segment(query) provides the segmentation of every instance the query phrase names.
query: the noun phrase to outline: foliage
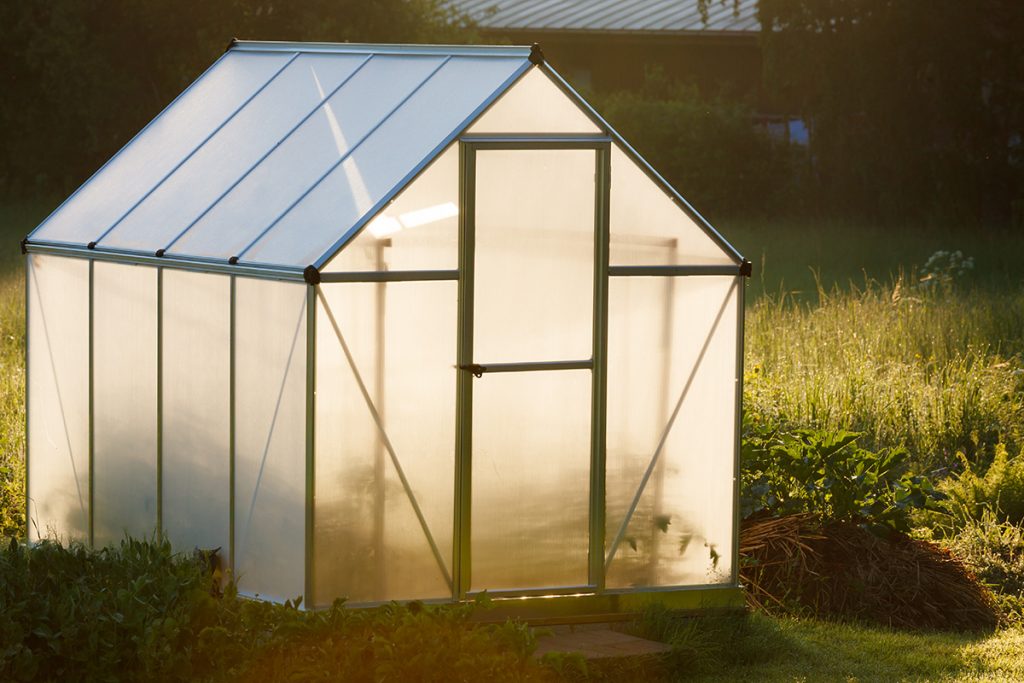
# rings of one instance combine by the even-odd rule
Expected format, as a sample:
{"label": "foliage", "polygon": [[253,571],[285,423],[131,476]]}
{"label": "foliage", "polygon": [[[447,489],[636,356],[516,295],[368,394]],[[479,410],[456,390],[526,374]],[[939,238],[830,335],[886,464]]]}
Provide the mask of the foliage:
{"label": "foliage", "polygon": [[943,543],[972,568],[980,580],[994,589],[1004,615],[1009,619],[1020,622],[1024,619],[1024,521],[1011,522],[1001,518],[991,508],[985,508],[977,518],[966,519],[955,534],[944,539]]}
{"label": "foliage", "polygon": [[309,0],[299,3],[279,3],[268,0],[227,0],[223,2],[182,2],[174,0],[111,3],[100,0],[28,0],[0,4],[0,22],[5,34],[0,46],[4,100],[0,115],[0,189],[66,191],[79,184],[221,54],[232,36],[249,39],[387,42],[464,42],[475,37],[464,22],[440,0]]}
{"label": "foliage", "polygon": [[745,428],[741,451],[741,516],[745,518],[762,511],[778,515],[812,513],[822,522],[849,521],[883,525],[899,531],[909,531],[910,511],[931,506],[944,496],[935,490],[928,478],[907,472],[907,452],[900,448],[885,449],[876,453],[858,447],[856,442],[860,435],[847,432],[825,433],[804,429],[789,431],[749,424]]}
{"label": "foliage", "polygon": [[961,250],[950,251],[940,250],[933,253],[924,264],[919,284],[923,287],[951,287],[971,273],[974,267],[974,257],[965,257]]}
{"label": "foliage", "polygon": [[651,164],[703,212],[762,215],[794,199],[786,193],[793,189],[788,183],[795,164],[796,149],[774,141],[765,133],[752,125],[752,110],[744,104],[717,97],[708,99],[694,86],[669,82],[660,71],[648,71],[642,90],[593,95],[591,99],[598,110]]}
{"label": "foliage", "polygon": [[1024,3],[997,0],[934,3],[929,0],[852,0],[834,3],[817,0],[761,0],[758,5],[767,78],[766,89],[777,106],[795,109],[811,126],[811,152],[815,163],[814,194],[822,207],[833,213],[889,219],[922,218],[941,222],[959,219],[978,224],[987,220],[1008,221],[1014,202],[1022,199],[1022,133],[1024,129],[1024,83],[1019,76],[1024,57]]}
{"label": "foliage", "polygon": [[1024,524],[1024,451],[1011,459],[1004,444],[997,444],[994,458],[983,474],[979,474],[967,459],[961,455],[963,470],[959,475],[946,478],[939,487],[949,498],[948,510],[950,517],[952,530],[956,532],[977,523],[988,515],[994,520],[1016,524]]}
{"label": "foliage", "polygon": [[4,680],[85,680],[246,681],[321,680],[519,681],[548,680],[553,674],[530,658],[535,642],[532,631],[519,622],[475,626],[469,619],[486,604],[445,607],[391,604],[375,609],[346,609],[340,601],[325,611],[300,611],[298,601],[277,605],[239,598],[230,585],[223,597],[216,597],[201,562],[173,555],[168,542],[124,540],[119,548],[92,552],[80,546],[65,547],[48,541],[30,548],[13,541],[0,554],[0,677]]}

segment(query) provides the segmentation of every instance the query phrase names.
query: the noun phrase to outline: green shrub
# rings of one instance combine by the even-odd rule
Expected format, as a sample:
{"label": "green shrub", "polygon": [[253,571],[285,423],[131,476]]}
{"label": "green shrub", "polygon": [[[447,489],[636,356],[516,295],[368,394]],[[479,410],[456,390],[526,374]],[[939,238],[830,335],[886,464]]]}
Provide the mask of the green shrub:
{"label": "green shrub", "polygon": [[766,133],[754,126],[752,109],[744,103],[702,94],[695,86],[670,82],[658,70],[647,73],[642,90],[592,94],[591,98],[598,111],[675,187],[701,211],[716,214],[764,216],[767,211],[789,208],[798,198],[792,176],[796,169],[804,168],[793,160],[800,150],[772,140]]}
{"label": "green shrub", "polygon": [[77,545],[66,547],[47,541],[31,547],[12,541],[0,553],[0,680],[121,681],[282,681],[289,680],[404,681],[517,681],[552,680],[557,673],[531,658],[536,643],[532,631],[519,621],[482,626],[471,621],[476,611],[486,608],[486,602],[461,606],[387,605],[373,609],[348,609],[339,601],[325,611],[301,611],[299,599],[278,605],[238,597],[231,585],[218,597],[203,562],[172,553],[168,542],[124,540],[119,547],[94,552]]}
{"label": "green shrub", "polygon": [[745,427],[741,450],[741,515],[745,518],[763,510],[775,514],[812,513],[823,522],[850,521],[884,525],[900,531],[909,531],[911,510],[932,507],[945,496],[937,491],[928,478],[907,471],[907,451],[901,448],[892,448],[874,452],[858,447],[856,442],[860,435],[848,432],[825,432],[803,429],[789,431],[748,422]]}

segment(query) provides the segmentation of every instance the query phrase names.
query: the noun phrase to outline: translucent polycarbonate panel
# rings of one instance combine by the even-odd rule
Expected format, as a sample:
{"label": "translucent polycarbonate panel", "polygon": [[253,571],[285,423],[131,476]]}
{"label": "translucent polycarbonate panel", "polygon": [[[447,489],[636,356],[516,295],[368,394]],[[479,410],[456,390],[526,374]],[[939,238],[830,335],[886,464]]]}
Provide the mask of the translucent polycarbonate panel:
{"label": "translucent polycarbonate panel", "polygon": [[[328,306],[318,302],[317,340],[315,596],[319,605],[341,597],[357,602],[403,599],[449,598],[452,550],[455,431],[455,347],[457,284],[453,282],[402,282],[321,285]],[[404,472],[408,488],[401,481],[398,467]],[[416,518],[417,505],[427,528]],[[341,339],[352,356],[347,358]]]}
{"label": "translucent polycarbonate panel", "polygon": [[489,589],[519,589],[586,585],[588,581],[589,497],[591,442],[591,373],[587,371],[544,371],[487,374],[473,383],[472,528],[471,582],[473,591]]}
{"label": "translucent polycarbonate panel", "polygon": [[538,67],[532,68],[496,101],[466,132],[473,134],[529,133],[555,133],[600,134],[601,130],[573,100],[560,89],[558,85]]}
{"label": "translucent polycarbonate panel", "polygon": [[357,222],[422,163],[429,161],[436,149],[466,121],[524,62],[519,58],[454,57],[450,60],[390,116],[341,164],[316,187],[245,255],[243,260],[276,264],[305,265],[319,259]]}
{"label": "translucent polycarbonate panel", "polygon": [[480,150],[476,156],[474,362],[486,363],[588,359],[592,354],[595,174],[596,154],[593,150]]}
{"label": "translucent polycarbonate panel", "polygon": [[226,120],[292,57],[290,53],[243,53],[229,52],[138,135],[32,234],[33,241],[52,241],[84,244],[96,240],[212,132]]}
{"label": "translucent polycarbonate panel", "polygon": [[[170,254],[225,258],[239,254],[311,187],[338,161],[346,155],[424,79],[441,63],[442,57],[415,57],[375,56],[333,95],[310,117],[201,218],[168,250]],[[289,239],[308,247],[313,238],[300,231],[289,235]],[[336,239],[351,225],[340,219],[332,223]]]}
{"label": "translucent polycarbonate panel", "polygon": [[52,538],[83,541],[88,539],[89,471],[88,444],[89,278],[87,261],[33,254],[28,256],[27,373],[29,540]]}
{"label": "translucent polycarbonate panel", "polygon": [[296,58],[227,123],[137,206],[100,242],[100,246],[151,251],[166,247],[250,169],[335,90],[367,57],[360,55],[305,54]]}
{"label": "translucent polycarbonate panel", "polygon": [[162,528],[177,551],[220,548],[220,559],[229,567],[230,471],[229,444],[230,414],[230,282],[228,276],[164,269],[162,291],[162,390]]}
{"label": "translucent polycarbonate panel", "polygon": [[456,143],[447,149],[390,203],[340,252],[325,265],[324,272],[435,269],[456,269],[458,264],[459,151]]}
{"label": "translucent polycarbonate panel", "polygon": [[235,404],[236,436],[235,471],[235,569],[241,591],[280,601],[301,596],[304,590],[305,543],[305,483],[306,285],[237,277],[236,282]]}
{"label": "translucent polycarbonate panel", "polygon": [[[618,535],[621,539],[606,577],[608,587],[699,585],[729,582],[733,563],[733,475],[736,428],[737,327],[738,277],[701,276],[672,278],[614,277],[610,279],[608,373],[606,553]],[[639,489],[641,493],[631,520],[620,536],[620,528]],[[640,488],[649,469],[646,485]]]}
{"label": "translucent polycarbonate panel", "polygon": [[157,272],[155,268],[96,261],[94,265],[93,314],[93,383],[94,406],[93,505],[94,540],[97,547],[118,543],[126,535],[143,539],[154,532],[157,522]]}
{"label": "translucent polycarbonate panel", "polygon": [[610,265],[725,265],[737,263],[676,202],[672,197],[653,180],[617,144],[613,144],[611,155],[610,226]]}

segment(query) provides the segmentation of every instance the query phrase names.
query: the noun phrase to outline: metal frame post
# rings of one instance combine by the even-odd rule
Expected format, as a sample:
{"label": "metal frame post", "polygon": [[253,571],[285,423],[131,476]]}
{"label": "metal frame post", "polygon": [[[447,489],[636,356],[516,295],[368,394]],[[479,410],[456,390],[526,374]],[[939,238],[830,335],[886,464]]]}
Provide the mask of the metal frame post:
{"label": "metal frame post", "polygon": [[610,203],[610,145],[606,143],[596,150],[594,277],[593,348],[592,388],[590,508],[589,551],[589,583],[601,592],[605,586],[604,553],[606,526],[606,456],[608,307],[610,234],[609,225]]}
{"label": "metal frame post", "polygon": [[88,348],[88,383],[89,387],[88,400],[88,468],[89,472],[88,493],[89,500],[88,519],[88,540],[90,548],[95,548],[94,512],[95,504],[95,418],[95,399],[94,376],[95,346],[94,321],[95,315],[95,261],[90,258],[89,263]]}
{"label": "metal frame post", "polygon": [[[472,428],[473,376],[467,372],[456,372],[456,446],[454,532],[453,541],[453,599],[464,600],[470,587],[471,557]],[[474,297],[473,286],[475,255],[475,151],[470,145],[459,143],[459,263],[456,364],[460,366],[472,363],[473,347],[473,315]]]}
{"label": "metal frame post", "polygon": [[156,528],[157,537],[162,538],[164,534],[163,523],[163,268],[157,266],[156,271],[157,284],[156,293],[156,420],[156,470],[157,484],[156,511],[157,515]]}
{"label": "metal frame post", "polygon": [[304,577],[304,602],[306,609],[315,609],[315,595],[314,588],[315,574],[314,570],[315,514],[315,424],[316,384],[316,327],[317,293],[318,285],[311,284],[307,287],[306,306],[306,367],[305,444],[306,448],[305,459],[305,540]]}
{"label": "metal frame post", "polygon": [[29,373],[29,364],[30,342],[28,331],[30,327],[29,317],[30,303],[30,287],[32,260],[32,256],[26,253],[24,265],[24,315],[26,335],[23,360],[24,364],[25,389],[24,444],[24,489],[25,511],[25,537],[27,541],[31,539],[31,505],[29,481],[30,475],[29,452],[29,433],[30,406],[29,393],[30,388]]}
{"label": "metal frame post", "polygon": [[235,521],[236,517],[235,504],[235,493],[236,489],[235,478],[236,430],[236,282],[236,276],[230,276],[229,281],[229,455],[229,569],[231,581],[235,581]]}
{"label": "metal frame post", "polygon": [[743,402],[744,359],[745,349],[745,297],[746,277],[738,275],[736,286],[736,299],[737,311],[735,405],[733,508],[733,525],[731,582],[734,586],[739,584],[740,501]]}

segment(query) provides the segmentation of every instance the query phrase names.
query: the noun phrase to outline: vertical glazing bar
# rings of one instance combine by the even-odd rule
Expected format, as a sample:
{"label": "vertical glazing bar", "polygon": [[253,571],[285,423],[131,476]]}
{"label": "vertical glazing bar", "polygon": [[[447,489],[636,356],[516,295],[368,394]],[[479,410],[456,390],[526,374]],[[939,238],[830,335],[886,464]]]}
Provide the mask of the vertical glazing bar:
{"label": "vertical glazing bar", "polygon": [[31,506],[29,482],[30,472],[29,452],[30,448],[29,433],[29,422],[30,418],[29,409],[29,390],[30,386],[29,375],[29,357],[31,340],[28,333],[30,328],[29,313],[30,293],[29,289],[31,280],[32,255],[26,253],[24,265],[25,278],[24,285],[24,315],[26,335],[25,340],[25,347],[23,360],[24,364],[25,391],[24,448],[24,489],[25,511],[25,540],[31,540]]}
{"label": "vertical glazing bar", "polygon": [[158,539],[163,536],[162,518],[163,514],[163,268],[156,267],[157,287],[156,315],[157,321],[156,376],[156,460],[157,488],[157,514],[156,527]]}
{"label": "vertical glazing bar", "polygon": [[[456,446],[453,581],[455,600],[464,600],[470,587],[471,555],[472,451],[472,389],[473,375],[467,371],[456,370]],[[459,228],[459,256],[457,354],[456,366],[471,365],[473,353],[473,288],[475,236],[475,150],[471,145],[460,143]]]}
{"label": "vertical glazing bar", "polygon": [[741,447],[745,337],[744,329],[745,315],[745,290],[746,284],[744,276],[737,276],[736,292],[737,318],[735,402],[734,465],[733,500],[733,526],[731,583],[738,584],[740,518],[739,502],[741,473]]}
{"label": "vertical glazing bar", "polygon": [[306,369],[305,444],[306,448],[305,533],[304,602],[306,609],[316,608],[314,589],[314,557],[315,491],[315,424],[316,382],[316,333],[317,285],[311,285],[307,287],[306,310]]}
{"label": "vertical glazing bar", "polygon": [[[386,490],[385,446],[382,438],[378,438],[374,456],[374,477],[373,545],[376,565],[374,593],[380,598],[387,595],[385,554]],[[382,427],[386,424],[385,401],[385,306],[386,284],[378,281],[375,285],[375,323],[376,357],[374,382],[375,402]],[[376,267],[378,271],[385,271],[383,243],[378,240],[376,248]]]}
{"label": "vertical glazing bar", "polygon": [[94,376],[94,299],[94,276],[95,260],[89,259],[89,268],[88,353],[88,383],[89,387],[88,400],[88,469],[89,473],[88,492],[89,503],[88,510],[88,539],[90,548],[95,548],[94,517],[95,498],[94,493],[95,486],[94,449],[95,440],[94,435],[94,409],[95,405]]}
{"label": "vertical glazing bar", "polygon": [[230,275],[229,298],[229,445],[229,563],[230,580],[235,581],[235,463],[236,441],[236,351],[235,347],[236,331],[236,277]]}
{"label": "vertical glazing bar", "polygon": [[601,592],[605,585],[604,558],[605,532],[605,519],[607,374],[608,304],[610,160],[610,145],[600,146],[596,153],[595,194],[594,290],[593,337],[591,468],[590,491],[590,510],[589,583]]}

